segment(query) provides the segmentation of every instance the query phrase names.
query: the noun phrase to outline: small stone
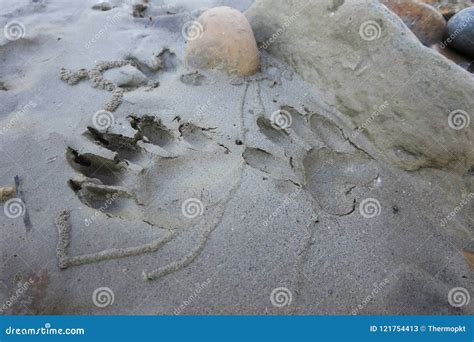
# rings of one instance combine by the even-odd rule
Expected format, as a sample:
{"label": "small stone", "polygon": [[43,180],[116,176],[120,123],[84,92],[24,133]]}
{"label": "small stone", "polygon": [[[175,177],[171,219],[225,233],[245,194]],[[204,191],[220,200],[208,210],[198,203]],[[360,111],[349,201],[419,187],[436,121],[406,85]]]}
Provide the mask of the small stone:
{"label": "small stone", "polygon": [[451,18],[448,23],[447,34],[446,40],[448,44],[459,52],[469,57],[474,58],[474,7],[470,7],[463,10],[458,13]]}
{"label": "small stone", "polygon": [[136,4],[135,3],[132,7],[132,13],[133,17],[137,17],[142,18],[144,17],[144,12],[147,10],[148,6],[148,5],[140,3]]}
{"label": "small stone", "polygon": [[197,86],[201,85],[202,83],[206,78],[206,77],[197,71],[195,71],[193,72],[181,75],[180,77],[180,81],[185,84]]}
{"label": "small stone", "polygon": [[197,22],[188,22],[183,28],[183,33],[188,41],[186,52],[186,60],[187,64],[194,68],[214,69],[221,68],[231,74],[246,75],[250,75],[256,72],[259,67],[259,53],[253,32],[245,16],[237,10],[229,7],[217,7],[206,11],[198,18]]}
{"label": "small stone", "polygon": [[101,2],[92,6],[92,9],[96,10],[105,11],[111,10],[112,8],[111,4],[109,2],[103,1],[105,2]]}
{"label": "small stone", "polygon": [[265,70],[265,74],[272,79],[278,79],[281,77],[281,73],[279,69],[275,67],[271,66]]}
{"label": "small stone", "polygon": [[16,191],[15,187],[0,187],[0,202],[4,202],[11,198],[13,198],[16,192]]}
{"label": "small stone", "polygon": [[130,65],[126,65],[119,68],[109,70],[104,73],[104,77],[109,80],[113,83],[118,86],[135,87],[143,85],[147,83],[147,77],[140,71],[136,68]]}
{"label": "small stone", "polygon": [[420,3],[412,0],[381,0],[381,2],[389,8],[393,12],[398,15],[407,26],[418,38],[425,46],[430,46],[441,41],[444,36],[446,28],[446,21],[441,13],[431,6],[424,3]]}

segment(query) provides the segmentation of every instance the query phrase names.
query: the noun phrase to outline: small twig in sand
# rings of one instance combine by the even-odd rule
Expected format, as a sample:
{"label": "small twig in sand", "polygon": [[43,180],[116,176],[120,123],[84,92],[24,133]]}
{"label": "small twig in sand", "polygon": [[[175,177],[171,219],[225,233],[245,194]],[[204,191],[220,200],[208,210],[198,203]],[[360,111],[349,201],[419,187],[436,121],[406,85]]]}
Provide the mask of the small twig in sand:
{"label": "small twig in sand", "polygon": [[22,188],[20,183],[20,179],[18,175],[17,174],[14,178],[16,190],[16,194],[19,199],[24,203],[24,209],[23,220],[27,231],[31,230],[31,223],[26,205],[26,201],[25,201]]}

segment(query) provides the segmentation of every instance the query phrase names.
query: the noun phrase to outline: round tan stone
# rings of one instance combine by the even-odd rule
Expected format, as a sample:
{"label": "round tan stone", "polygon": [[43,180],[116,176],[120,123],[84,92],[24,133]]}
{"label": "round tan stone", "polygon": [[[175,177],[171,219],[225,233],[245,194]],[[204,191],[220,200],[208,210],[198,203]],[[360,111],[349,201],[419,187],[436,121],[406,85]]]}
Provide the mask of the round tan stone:
{"label": "round tan stone", "polygon": [[231,74],[250,75],[256,72],[259,67],[259,53],[254,35],[250,25],[246,18],[240,11],[227,7],[216,7],[206,11],[198,18],[197,22],[186,23],[183,29],[183,33],[187,39],[186,55],[185,60],[188,65],[195,68],[212,69],[222,69]]}

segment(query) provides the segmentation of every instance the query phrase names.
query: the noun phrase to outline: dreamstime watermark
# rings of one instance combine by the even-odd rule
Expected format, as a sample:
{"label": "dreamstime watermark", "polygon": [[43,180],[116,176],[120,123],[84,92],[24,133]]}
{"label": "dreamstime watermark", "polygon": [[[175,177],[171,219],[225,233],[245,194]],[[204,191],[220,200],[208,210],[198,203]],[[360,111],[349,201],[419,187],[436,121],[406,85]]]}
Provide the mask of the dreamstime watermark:
{"label": "dreamstime watermark", "polygon": [[366,129],[375,119],[377,117],[387,108],[389,104],[387,100],[380,105],[374,109],[369,118],[364,121],[360,127],[359,127],[353,132],[352,137],[354,138],[356,137]]}
{"label": "dreamstime watermark", "polygon": [[93,291],[92,298],[94,305],[100,308],[104,308],[113,304],[115,299],[114,292],[108,287],[99,287]]}
{"label": "dreamstime watermark", "polygon": [[292,201],[294,201],[297,196],[301,193],[302,189],[298,187],[298,189],[290,194],[274,211],[270,214],[268,218],[263,221],[263,227],[267,227],[270,222],[272,221],[285,210]]}
{"label": "dreamstime watermark", "polygon": [[469,15],[467,19],[465,20],[459,25],[458,26],[454,32],[449,35],[445,40],[440,43],[440,48],[443,49],[447,48],[449,44],[453,42],[456,37],[474,20],[474,16],[470,15]]}
{"label": "dreamstime watermark", "polygon": [[188,218],[195,218],[198,216],[203,215],[204,207],[202,201],[196,198],[187,198],[182,204],[181,210],[183,215]]}
{"label": "dreamstime watermark", "polygon": [[92,120],[93,125],[97,130],[102,132],[106,131],[115,123],[115,119],[114,115],[110,112],[105,110],[99,110],[93,115]]}
{"label": "dreamstime watermark", "polygon": [[462,287],[455,287],[450,290],[448,294],[448,301],[450,305],[457,308],[468,305],[470,301],[470,295],[467,289]]}
{"label": "dreamstime watermark", "polygon": [[389,285],[392,279],[390,278],[396,278],[396,274],[391,274],[391,275],[385,278],[380,282],[378,282],[374,283],[374,286],[372,290],[356,307],[352,309],[351,313],[352,315],[356,315],[368,305],[387,285]]}
{"label": "dreamstime watermark", "polygon": [[207,100],[205,104],[197,106],[196,110],[195,110],[193,115],[191,119],[190,118],[191,123],[193,121],[195,122],[200,120],[208,110],[211,104],[212,100],[217,96],[214,96],[214,98],[210,99]]}
{"label": "dreamstime watermark", "polygon": [[280,287],[273,289],[270,295],[270,300],[273,306],[280,308],[291,305],[292,299],[292,294],[290,290],[288,288],[284,287]]}
{"label": "dreamstime watermark", "polygon": [[20,120],[28,113],[37,106],[37,103],[33,101],[29,101],[28,103],[22,106],[20,110],[16,111],[12,118],[3,126],[0,129],[0,135],[2,135],[12,128],[17,125]]}
{"label": "dreamstime watermark", "polygon": [[177,6],[176,1],[174,4],[168,3],[170,4],[162,4],[155,7],[155,6],[153,7],[154,11],[160,12],[164,12],[175,11],[177,10]]}
{"label": "dreamstime watermark", "polygon": [[276,111],[271,114],[270,120],[272,127],[278,130],[286,129],[290,127],[292,124],[292,117],[290,113],[288,111],[280,109]]}
{"label": "dreamstime watermark", "polygon": [[201,38],[204,32],[204,28],[203,28],[202,24],[195,20],[193,20],[185,23],[182,28],[182,36],[188,41],[192,41]]}
{"label": "dreamstime watermark", "polygon": [[269,46],[277,40],[280,35],[287,31],[287,30],[296,20],[300,15],[299,10],[289,17],[287,16],[281,27],[277,29],[275,33],[269,38],[264,41],[259,47],[259,48],[264,50],[268,49]]}
{"label": "dreamstime watermark", "polygon": [[26,207],[24,202],[19,198],[12,198],[5,202],[4,207],[4,213],[8,218],[12,218],[13,219],[18,218],[24,215],[26,210]]}
{"label": "dreamstime watermark", "polygon": [[34,279],[33,278],[29,278],[26,282],[22,283],[18,283],[18,286],[14,293],[15,294],[12,294],[0,308],[0,314],[7,310],[15,304],[24,294],[34,283]]}
{"label": "dreamstime watermark", "polygon": [[362,23],[359,29],[359,34],[362,39],[368,41],[372,41],[377,39],[380,38],[382,30],[381,27],[376,21],[372,20],[369,20]]}
{"label": "dreamstime watermark", "polygon": [[17,21],[9,21],[4,27],[4,34],[7,39],[11,41],[14,41],[25,37],[26,33],[26,31],[25,27],[21,22]]}
{"label": "dreamstime watermark", "polygon": [[373,198],[367,198],[363,200],[362,201],[359,206],[359,211],[362,216],[366,218],[373,218],[379,215],[380,215],[381,211],[382,208],[380,203],[377,199]]}
{"label": "dreamstime watermark", "polygon": [[468,127],[470,123],[470,118],[469,114],[465,111],[461,110],[458,109],[451,112],[448,117],[448,123],[449,127],[455,130],[460,130]]}
{"label": "dreamstime watermark", "polygon": [[85,335],[85,329],[81,328],[53,328],[50,323],[45,323],[44,327],[36,328],[17,328],[10,326],[5,329],[5,334],[8,335]]}
{"label": "dreamstime watermark", "polygon": [[93,216],[84,220],[86,226],[89,226],[96,221],[96,219],[108,209],[119,196],[119,192],[116,192],[112,194],[107,194],[106,197],[107,199],[105,200],[103,205],[96,210],[95,211]]}
{"label": "dreamstime watermark", "polygon": [[441,221],[441,226],[444,227],[448,222],[448,221],[453,219],[469,202],[474,199],[474,193],[469,193],[466,197],[462,199],[460,203],[447,215]]}
{"label": "dreamstime watermark", "polygon": [[179,307],[174,310],[174,314],[176,315],[180,315],[182,311],[196,300],[201,292],[210,284],[210,280],[209,278],[207,279],[203,283],[197,284],[197,285],[193,292]]}
{"label": "dreamstime watermark", "polygon": [[103,38],[103,37],[113,26],[117,25],[121,17],[125,14],[121,12],[117,12],[114,16],[108,16],[104,25],[89,41],[84,44],[85,49],[90,49],[93,45]]}

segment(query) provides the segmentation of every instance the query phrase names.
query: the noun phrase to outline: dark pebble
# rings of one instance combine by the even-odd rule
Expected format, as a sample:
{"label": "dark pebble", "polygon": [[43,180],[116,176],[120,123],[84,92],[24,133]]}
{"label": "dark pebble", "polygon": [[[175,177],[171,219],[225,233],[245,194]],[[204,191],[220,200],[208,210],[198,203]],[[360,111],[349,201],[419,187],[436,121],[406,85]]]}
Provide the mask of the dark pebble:
{"label": "dark pebble", "polygon": [[474,59],[474,7],[470,7],[463,10],[459,12],[450,19],[448,23],[446,41],[448,45],[452,47],[461,53]]}

